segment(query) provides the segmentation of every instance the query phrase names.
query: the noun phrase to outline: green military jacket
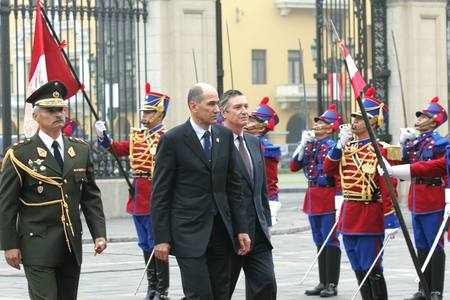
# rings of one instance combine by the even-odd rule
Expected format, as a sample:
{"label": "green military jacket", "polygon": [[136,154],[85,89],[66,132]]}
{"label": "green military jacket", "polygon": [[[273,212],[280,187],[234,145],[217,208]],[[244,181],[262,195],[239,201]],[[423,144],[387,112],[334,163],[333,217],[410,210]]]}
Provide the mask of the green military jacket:
{"label": "green military jacket", "polygon": [[23,264],[50,266],[57,266],[65,259],[68,250],[74,254],[79,265],[82,261],[82,228],[80,216],[80,207],[93,238],[106,237],[105,219],[99,189],[95,182],[93,167],[89,157],[90,149],[86,143],[78,139],[64,137],[64,167],[62,171],[54,157],[37,134],[30,139],[20,142],[10,148],[6,154],[2,164],[2,171],[0,179],[0,249],[4,250],[17,248],[21,250]]}

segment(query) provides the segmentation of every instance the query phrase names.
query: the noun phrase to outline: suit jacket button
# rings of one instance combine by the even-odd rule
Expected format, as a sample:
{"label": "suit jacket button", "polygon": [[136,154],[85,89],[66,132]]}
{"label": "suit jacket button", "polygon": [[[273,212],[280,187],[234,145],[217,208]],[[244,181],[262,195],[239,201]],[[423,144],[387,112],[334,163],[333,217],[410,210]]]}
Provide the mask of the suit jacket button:
{"label": "suit jacket button", "polygon": [[67,183],[67,179],[64,179],[63,183],[64,182],[66,185]]}
{"label": "suit jacket button", "polygon": [[32,237],[34,234],[33,232],[30,232],[29,235],[30,236]]}

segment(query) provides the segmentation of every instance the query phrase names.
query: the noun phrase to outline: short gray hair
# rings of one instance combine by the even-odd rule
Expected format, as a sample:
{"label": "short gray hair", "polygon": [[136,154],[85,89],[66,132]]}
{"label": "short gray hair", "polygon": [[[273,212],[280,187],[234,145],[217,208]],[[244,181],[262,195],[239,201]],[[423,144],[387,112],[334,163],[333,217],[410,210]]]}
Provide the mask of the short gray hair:
{"label": "short gray hair", "polygon": [[243,93],[238,90],[230,89],[225,92],[220,96],[219,105],[220,110],[225,111],[228,109],[229,99],[230,99],[236,96],[243,96]]}
{"label": "short gray hair", "polygon": [[198,103],[201,102],[203,94],[203,88],[199,85],[195,85],[189,90],[188,97],[188,104],[190,101],[194,101]]}

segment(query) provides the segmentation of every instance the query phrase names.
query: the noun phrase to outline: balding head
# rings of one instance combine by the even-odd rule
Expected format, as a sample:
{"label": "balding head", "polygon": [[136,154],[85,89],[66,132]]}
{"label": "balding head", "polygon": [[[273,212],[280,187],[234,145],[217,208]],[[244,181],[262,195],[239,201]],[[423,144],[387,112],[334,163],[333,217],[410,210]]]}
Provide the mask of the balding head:
{"label": "balding head", "polygon": [[193,119],[200,127],[208,128],[210,124],[215,124],[217,121],[217,114],[219,113],[218,104],[219,99],[217,91],[214,87],[209,84],[205,83],[197,83],[189,90],[188,97],[188,105]]}
{"label": "balding head", "polygon": [[188,97],[188,103],[191,101],[199,102],[203,99],[203,95],[213,93],[217,94],[217,92],[215,88],[209,84],[200,82],[201,83],[197,83],[189,90]]}

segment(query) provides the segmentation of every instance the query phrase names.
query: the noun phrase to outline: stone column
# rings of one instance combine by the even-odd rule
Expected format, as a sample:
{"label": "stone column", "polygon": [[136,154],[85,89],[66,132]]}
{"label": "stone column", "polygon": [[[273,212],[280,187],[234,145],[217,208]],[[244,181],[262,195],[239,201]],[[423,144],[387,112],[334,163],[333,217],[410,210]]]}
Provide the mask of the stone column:
{"label": "stone column", "polygon": [[187,104],[187,96],[189,88],[196,82],[193,54],[194,49],[199,81],[216,85],[216,53],[215,24],[215,0],[149,0],[149,17],[147,31],[147,49],[150,53],[148,61],[149,75],[148,81],[152,84],[152,89],[168,94],[172,99],[165,122],[166,126],[170,128],[186,120],[189,115]]}
{"label": "stone column", "polygon": [[[388,58],[391,75],[389,79],[390,128],[394,143],[398,143],[399,128],[404,127],[404,123],[399,75],[395,55],[391,31],[395,34],[402,78],[406,105],[407,122],[409,127],[413,127],[415,118],[415,112],[421,109],[435,96],[440,97],[440,104],[447,108],[447,38],[446,27],[447,23],[446,10],[446,0],[387,0]],[[448,132],[448,122],[438,130],[443,135]]]}

